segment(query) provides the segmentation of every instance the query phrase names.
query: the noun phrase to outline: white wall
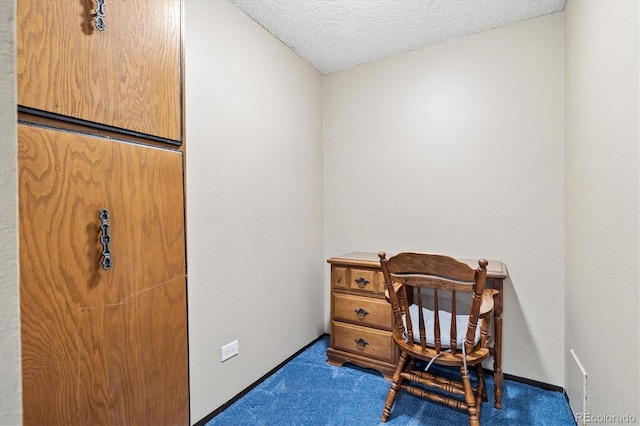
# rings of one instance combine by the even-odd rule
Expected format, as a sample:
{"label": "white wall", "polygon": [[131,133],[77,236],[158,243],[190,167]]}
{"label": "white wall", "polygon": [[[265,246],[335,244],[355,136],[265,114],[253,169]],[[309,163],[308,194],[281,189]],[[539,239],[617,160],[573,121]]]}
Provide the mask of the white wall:
{"label": "white wall", "polygon": [[[352,251],[390,252],[413,250],[445,253],[462,258],[487,258],[505,261],[509,272],[505,293],[503,372],[563,386],[563,71],[563,14],[553,14],[325,75],[325,257]],[[325,294],[329,295],[328,267]]]}
{"label": "white wall", "polygon": [[[639,37],[639,3],[635,1],[570,1],[565,10],[566,128],[565,132],[566,288],[565,310],[566,332],[565,342],[567,370],[574,362],[567,352],[573,348],[587,373],[587,412],[594,414],[622,415],[629,413],[640,419],[639,345],[640,219],[640,180]],[[577,386],[568,376],[566,384],[568,388]]]}
{"label": "white wall", "polygon": [[0,229],[0,425],[20,425],[22,421],[20,334],[18,263],[17,192],[16,91],[15,38],[15,1],[0,1],[0,153]]}
{"label": "white wall", "polygon": [[[323,235],[322,75],[227,1],[190,1],[186,1],[187,214],[191,410],[192,422],[198,421],[324,332]],[[220,363],[220,346],[239,338],[239,356]]]}

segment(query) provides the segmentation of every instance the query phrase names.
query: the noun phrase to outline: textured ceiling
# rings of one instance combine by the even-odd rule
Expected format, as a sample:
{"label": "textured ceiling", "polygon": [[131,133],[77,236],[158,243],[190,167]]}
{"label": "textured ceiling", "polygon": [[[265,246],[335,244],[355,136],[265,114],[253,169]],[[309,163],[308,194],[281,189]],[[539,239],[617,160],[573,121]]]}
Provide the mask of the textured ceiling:
{"label": "textured ceiling", "polygon": [[229,0],[235,5],[321,72],[327,73],[463,36],[507,25],[546,14],[560,11],[564,8],[565,0]]}

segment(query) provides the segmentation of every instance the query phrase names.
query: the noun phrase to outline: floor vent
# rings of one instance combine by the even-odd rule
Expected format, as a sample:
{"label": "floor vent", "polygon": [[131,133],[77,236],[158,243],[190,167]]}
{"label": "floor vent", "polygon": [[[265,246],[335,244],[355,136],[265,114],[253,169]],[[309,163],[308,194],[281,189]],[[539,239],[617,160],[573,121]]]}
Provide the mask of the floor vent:
{"label": "floor vent", "polygon": [[569,363],[567,371],[567,392],[571,409],[578,425],[586,425],[585,414],[587,411],[587,375],[585,370],[573,349],[570,350],[572,359]]}

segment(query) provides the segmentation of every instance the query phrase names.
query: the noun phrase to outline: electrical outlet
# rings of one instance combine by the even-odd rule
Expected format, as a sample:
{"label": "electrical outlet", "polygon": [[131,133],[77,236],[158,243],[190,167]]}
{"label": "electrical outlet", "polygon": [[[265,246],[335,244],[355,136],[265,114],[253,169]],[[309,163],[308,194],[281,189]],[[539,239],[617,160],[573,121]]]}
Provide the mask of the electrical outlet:
{"label": "electrical outlet", "polygon": [[221,347],[221,362],[223,362],[228,359],[234,356],[238,355],[239,351],[238,343],[238,339],[234,341]]}

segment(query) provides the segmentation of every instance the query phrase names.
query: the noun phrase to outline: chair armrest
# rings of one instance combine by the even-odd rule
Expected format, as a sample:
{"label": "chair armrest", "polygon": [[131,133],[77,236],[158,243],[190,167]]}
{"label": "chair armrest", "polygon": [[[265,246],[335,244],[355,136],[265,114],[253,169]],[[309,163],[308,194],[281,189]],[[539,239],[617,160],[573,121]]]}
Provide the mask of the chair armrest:
{"label": "chair armrest", "polygon": [[[403,284],[401,283],[397,283],[397,282],[393,284],[394,291],[395,291],[397,295],[399,291]],[[391,303],[389,295],[389,288],[385,289],[385,298],[387,301],[387,302]]]}
{"label": "chair armrest", "polygon": [[479,318],[485,317],[489,315],[493,312],[494,304],[494,296],[498,294],[498,290],[492,289],[485,289],[482,294],[482,299],[479,314]]}

